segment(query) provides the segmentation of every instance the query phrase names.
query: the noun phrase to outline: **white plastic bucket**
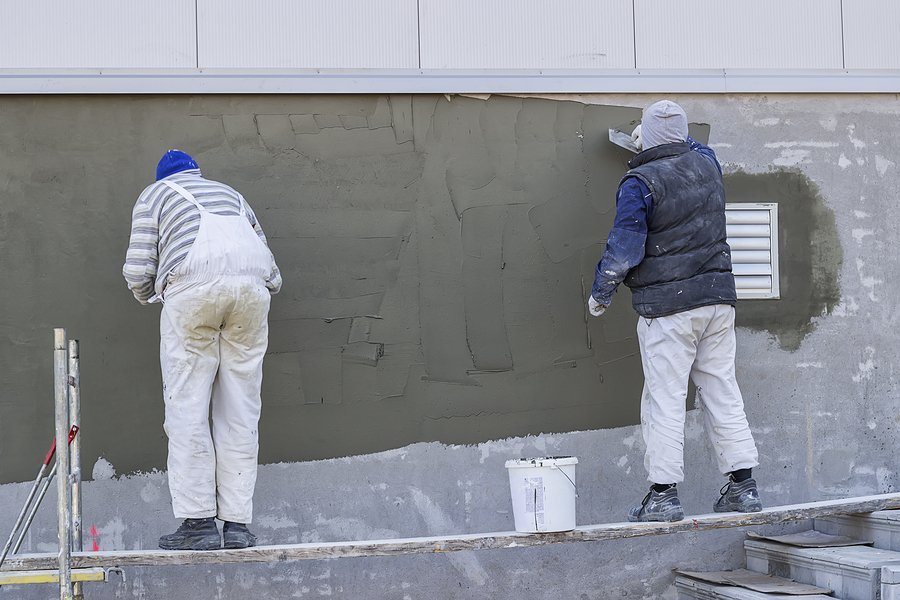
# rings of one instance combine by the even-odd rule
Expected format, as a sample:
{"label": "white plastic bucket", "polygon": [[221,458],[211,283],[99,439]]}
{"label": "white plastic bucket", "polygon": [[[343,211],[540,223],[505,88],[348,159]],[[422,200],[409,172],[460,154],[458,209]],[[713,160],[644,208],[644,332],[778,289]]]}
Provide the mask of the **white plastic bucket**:
{"label": "white plastic bucket", "polygon": [[558,532],[573,530],[576,525],[576,504],[577,492],[575,474],[575,469],[578,462],[576,457],[544,457],[546,458],[519,459],[506,461],[505,465],[508,470],[516,531],[525,533]]}

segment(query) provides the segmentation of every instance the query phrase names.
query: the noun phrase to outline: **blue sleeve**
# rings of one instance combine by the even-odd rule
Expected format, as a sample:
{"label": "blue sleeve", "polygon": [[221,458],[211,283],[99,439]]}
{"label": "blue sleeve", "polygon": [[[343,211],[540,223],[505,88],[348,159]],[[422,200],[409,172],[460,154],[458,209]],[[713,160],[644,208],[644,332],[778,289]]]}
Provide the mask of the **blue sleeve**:
{"label": "blue sleeve", "polygon": [[715,152],[708,146],[700,143],[688,136],[687,141],[690,146],[691,150],[698,152],[712,161],[717,168],[720,174],[722,174],[722,169],[720,164],[717,159]]}
{"label": "blue sleeve", "polygon": [[617,210],[614,224],[609,234],[605,251],[596,269],[595,281],[592,287],[592,295],[596,301],[602,305],[609,305],[618,286],[625,278],[630,270],[639,264],[644,258],[649,218],[652,211],[652,196],[648,187],[636,177],[628,177],[621,184],[617,193]]}

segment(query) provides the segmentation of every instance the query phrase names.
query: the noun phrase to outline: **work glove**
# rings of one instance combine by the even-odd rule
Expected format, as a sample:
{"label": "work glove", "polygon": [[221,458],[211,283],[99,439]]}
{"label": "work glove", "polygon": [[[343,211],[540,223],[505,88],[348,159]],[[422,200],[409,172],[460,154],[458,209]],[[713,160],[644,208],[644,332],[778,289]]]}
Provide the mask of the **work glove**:
{"label": "work glove", "polygon": [[605,311],[607,309],[607,305],[603,305],[598,302],[590,295],[588,299],[588,305],[589,311],[592,316],[598,317],[602,315]]}
{"label": "work glove", "polygon": [[633,131],[631,135],[632,141],[638,150],[641,151],[643,150],[641,133],[641,124],[638,124]]}

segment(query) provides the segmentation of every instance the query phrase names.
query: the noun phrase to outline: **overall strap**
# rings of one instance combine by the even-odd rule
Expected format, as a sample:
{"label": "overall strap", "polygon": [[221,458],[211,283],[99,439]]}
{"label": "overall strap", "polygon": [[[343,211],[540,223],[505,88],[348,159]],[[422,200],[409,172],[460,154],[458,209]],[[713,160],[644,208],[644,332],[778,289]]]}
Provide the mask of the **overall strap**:
{"label": "overall strap", "polygon": [[205,212],[206,210],[195,198],[192,194],[181,185],[171,181],[164,179],[161,182],[196,206],[200,212]]}

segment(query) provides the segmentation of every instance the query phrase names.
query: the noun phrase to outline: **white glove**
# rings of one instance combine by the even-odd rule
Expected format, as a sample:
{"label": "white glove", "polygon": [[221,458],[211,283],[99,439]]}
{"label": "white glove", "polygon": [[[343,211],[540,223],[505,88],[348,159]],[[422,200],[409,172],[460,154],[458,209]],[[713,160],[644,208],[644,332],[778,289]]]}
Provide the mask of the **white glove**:
{"label": "white glove", "polygon": [[632,142],[633,142],[638,150],[641,151],[643,150],[642,144],[641,129],[641,124],[638,124],[633,131],[631,135]]}
{"label": "white glove", "polygon": [[605,311],[607,307],[606,305],[602,305],[595,300],[591,294],[588,299],[588,305],[589,311],[592,316],[598,317],[602,315]]}

